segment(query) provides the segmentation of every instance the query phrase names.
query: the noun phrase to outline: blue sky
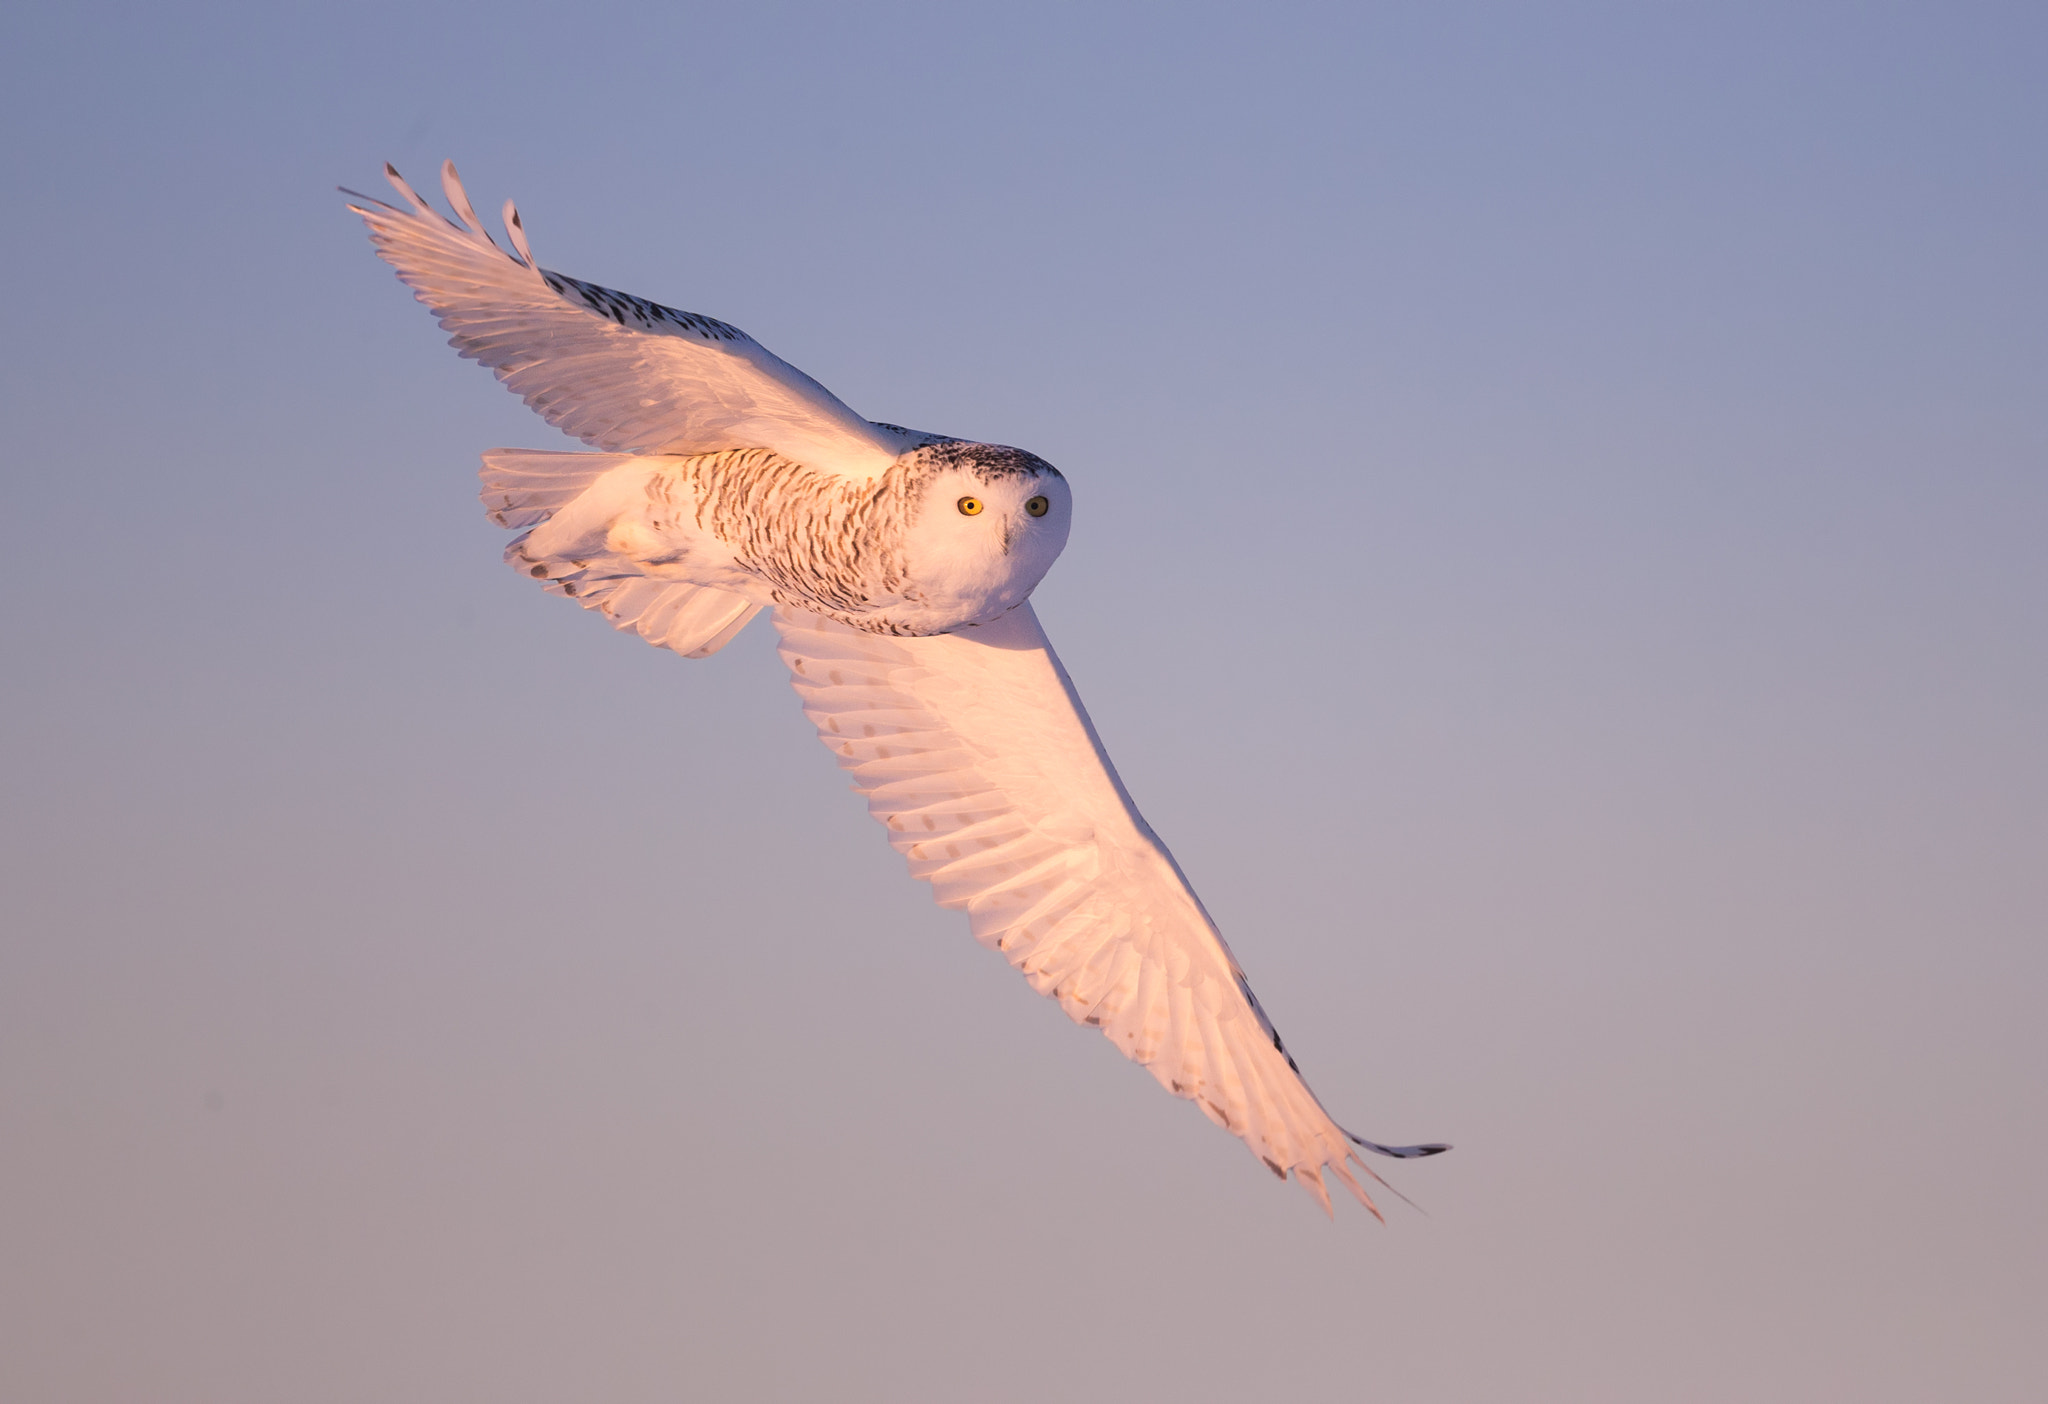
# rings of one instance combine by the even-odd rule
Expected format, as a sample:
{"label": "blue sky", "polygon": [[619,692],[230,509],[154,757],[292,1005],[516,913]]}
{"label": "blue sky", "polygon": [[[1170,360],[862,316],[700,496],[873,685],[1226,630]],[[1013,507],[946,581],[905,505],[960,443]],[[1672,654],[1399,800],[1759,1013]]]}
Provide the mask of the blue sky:
{"label": "blue sky", "polygon": [[[1433,1400],[2036,1399],[2048,1385],[2043,996],[2048,895],[2048,182],[2048,21],[2025,5],[477,6],[15,6],[0,23],[6,266],[0,830],[0,1393],[21,1400],[1215,1399],[1342,1388]],[[543,264],[739,324],[871,417],[1032,448],[1074,483],[1077,525],[1037,604],[1130,787],[1215,914],[1324,1101],[1366,1135],[1459,1147],[1389,1176],[1427,1210],[1335,1223],[1030,990],[907,877],[804,724],[762,629],[701,664],[655,653],[516,579],[473,498],[480,449],[570,444],[449,350],[340,205],[390,158],[425,188],[448,155],[486,211],[516,197]]]}

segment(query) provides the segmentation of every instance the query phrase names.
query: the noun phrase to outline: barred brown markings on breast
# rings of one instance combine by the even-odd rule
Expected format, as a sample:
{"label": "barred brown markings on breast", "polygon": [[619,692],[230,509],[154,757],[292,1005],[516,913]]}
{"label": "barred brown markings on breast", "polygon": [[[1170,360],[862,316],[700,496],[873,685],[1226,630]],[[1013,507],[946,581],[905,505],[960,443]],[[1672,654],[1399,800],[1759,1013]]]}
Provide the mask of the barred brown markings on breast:
{"label": "barred brown markings on breast", "polygon": [[920,487],[939,467],[926,461],[899,461],[870,483],[854,482],[810,469],[766,449],[752,448],[682,458],[673,471],[696,490],[696,523],[733,548],[738,564],[766,579],[780,602],[825,611],[846,623],[874,632],[901,632],[866,616],[879,600],[900,596],[907,583],[900,543],[914,512]]}

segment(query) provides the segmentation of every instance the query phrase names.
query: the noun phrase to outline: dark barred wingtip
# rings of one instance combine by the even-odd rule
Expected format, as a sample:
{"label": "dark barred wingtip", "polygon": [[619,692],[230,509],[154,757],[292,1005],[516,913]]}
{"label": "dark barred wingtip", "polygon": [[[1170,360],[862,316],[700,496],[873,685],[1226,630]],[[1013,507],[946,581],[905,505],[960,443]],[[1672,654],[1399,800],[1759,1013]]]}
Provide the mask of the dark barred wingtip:
{"label": "dark barred wingtip", "polygon": [[1405,1159],[1426,1157],[1442,1153],[1452,1148],[1449,1144],[1433,1143],[1405,1146],[1388,1146],[1373,1142],[1346,1131],[1345,1136],[1358,1146],[1388,1157]]}
{"label": "dark barred wingtip", "polygon": [[359,200],[382,209],[396,211],[396,207],[377,197],[371,196],[346,186],[338,185],[335,190],[355,200]]}

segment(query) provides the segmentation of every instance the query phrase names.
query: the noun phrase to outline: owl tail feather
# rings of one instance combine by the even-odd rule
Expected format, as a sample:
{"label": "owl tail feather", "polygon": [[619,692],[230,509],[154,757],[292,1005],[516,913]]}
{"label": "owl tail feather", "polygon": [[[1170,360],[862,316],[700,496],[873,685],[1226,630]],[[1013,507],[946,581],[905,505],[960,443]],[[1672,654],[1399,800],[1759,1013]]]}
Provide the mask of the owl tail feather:
{"label": "owl tail feather", "polygon": [[481,498],[489,520],[500,526],[521,530],[543,523],[581,494],[605,473],[634,459],[635,455],[512,449],[495,449],[484,452],[479,477],[482,485]]}
{"label": "owl tail feather", "polygon": [[505,550],[506,562],[550,591],[603,614],[620,630],[635,632],[654,646],[668,648],[688,658],[704,658],[724,647],[762,607],[732,592],[683,582],[653,579],[637,573],[608,573],[602,561],[572,559],[538,548],[531,531],[578,498],[602,475],[634,459],[634,455],[498,449],[483,454],[482,499],[490,520],[499,525],[524,530]]}

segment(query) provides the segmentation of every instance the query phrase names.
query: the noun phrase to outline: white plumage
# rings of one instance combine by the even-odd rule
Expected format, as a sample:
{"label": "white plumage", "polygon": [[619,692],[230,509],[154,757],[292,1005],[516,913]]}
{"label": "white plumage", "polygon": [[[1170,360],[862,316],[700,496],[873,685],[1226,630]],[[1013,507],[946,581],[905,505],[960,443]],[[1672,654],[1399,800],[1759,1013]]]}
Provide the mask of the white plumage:
{"label": "white plumage", "polygon": [[1326,1171],[1378,1213],[1353,1170],[1357,1147],[1409,1158],[1444,1146],[1383,1147],[1344,1132],[1312,1095],[1180,869],[1130,801],[1027,599],[1065,543],[1072,501],[1060,473],[1031,454],[872,423],[734,327],[540,269],[509,202],[505,217],[516,255],[499,251],[477,219],[450,164],[442,185],[462,224],[443,218],[387,167],[408,209],[358,196],[377,251],[435,313],[461,355],[479,360],[546,418],[600,453],[494,450],[484,455],[483,500],[493,521],[522,531],[506,555],[521,572],[688,658],[712,654],[767,607],[807,715],[918,877],[932,882],[939,904],[966,911],[975,939],[1003,955],[1078,1022],[1098,1027],[1117,1047],[1329,1207]]}

